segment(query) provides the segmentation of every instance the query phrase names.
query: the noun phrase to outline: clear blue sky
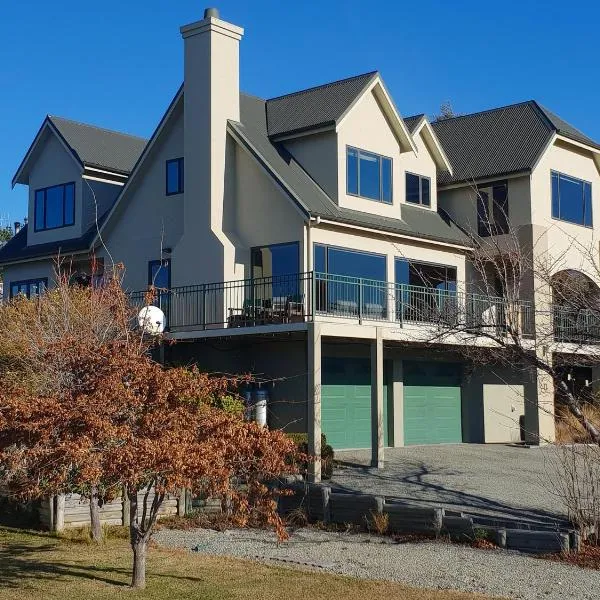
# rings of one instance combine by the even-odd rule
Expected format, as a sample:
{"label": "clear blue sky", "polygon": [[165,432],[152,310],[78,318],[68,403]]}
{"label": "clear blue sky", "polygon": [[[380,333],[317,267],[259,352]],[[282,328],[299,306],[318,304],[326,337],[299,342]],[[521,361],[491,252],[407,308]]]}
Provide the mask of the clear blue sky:
{"label": "clear blue sky", "polygon": [[[214,0],[224,19],[246,28],[241,48],[241,88],[260,97],[270,97],[378,68],[402,114],[435,113],[443,101],[450,100],[456,112],[466,113],[534,98],[594,138],[600,141],[600,72],[596,47],[600,9],[597,0],[558,1],[508,0],[501,2],[461,1],[450,3],[429,0],[372,2],[359,1],[293,2],[250,0]],[[182,44],[178,26],[201,18],[205,4],[198,0],[105,0],[95,3],[67,0],[23,0],[3,3],[0,18],[0,214],[10,213],[11,221],[21,220],[26,210],[26,190],[21,185],[11,191],[10,180],[47,113],[149,137],[182,80]]]}

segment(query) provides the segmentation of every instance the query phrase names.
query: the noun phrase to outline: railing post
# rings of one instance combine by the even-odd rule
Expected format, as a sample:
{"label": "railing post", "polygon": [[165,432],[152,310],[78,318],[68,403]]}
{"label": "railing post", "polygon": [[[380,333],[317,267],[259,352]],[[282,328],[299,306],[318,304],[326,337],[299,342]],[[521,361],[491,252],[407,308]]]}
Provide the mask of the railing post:
{"label": "railing post", "polygon": [[206,285],[204,282],[202,285],[202,307],[201,324],[204,331],[206,328]]}
{"label": "railing post", "polygon": [[399,292],[399,301],[397,296],[396,299],[396,305],[395,310],[398,316],[397,316],[400,326],[403,327],[404,314],[404,284],[400,284],[396,286],[396,296]]}
{"label": "railing post", "polygon": [[362,324],[363,318],[363,280],[361,277],[359,280],[358,306],[358,310],[359,324]]}
{"label": "railing post", "polygon": [[314,270],[309,273],[309,302],[310,312],[309,319],[315,320],[316,308],[316,288],[317,290],[316,281],[316,273]]}

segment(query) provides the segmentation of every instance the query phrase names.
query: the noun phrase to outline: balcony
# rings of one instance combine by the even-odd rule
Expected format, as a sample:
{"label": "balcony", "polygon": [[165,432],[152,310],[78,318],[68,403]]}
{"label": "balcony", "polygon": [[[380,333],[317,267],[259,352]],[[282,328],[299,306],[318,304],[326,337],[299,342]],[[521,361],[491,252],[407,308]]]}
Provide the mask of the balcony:
{"label": "balcony", "polygon": [[553,316],[553,320],[554,336],[556,341],[566,343],[580,345],[594,345],[600,343],[600,312],[590,309],[584,309],[576,310],[566,307],[554,305],[552,310]]}
{"label": "balcony", "polygon": [[[464,330],[507,332],[510,324],[524,335],[533,335],[534,327],[533,307],[527,302],[509,303],[504,299],[461,292],[319,273],[306,273],[178,287],[156,292],[153,302],[166,313],[168,331],[242,328],[336,319],[361,323],[388,323],[397,327],[410,327],[425,325],[441,328],[459,327]],[[134,305],[143,306],[148,292],[142,291],[130,294]]]}

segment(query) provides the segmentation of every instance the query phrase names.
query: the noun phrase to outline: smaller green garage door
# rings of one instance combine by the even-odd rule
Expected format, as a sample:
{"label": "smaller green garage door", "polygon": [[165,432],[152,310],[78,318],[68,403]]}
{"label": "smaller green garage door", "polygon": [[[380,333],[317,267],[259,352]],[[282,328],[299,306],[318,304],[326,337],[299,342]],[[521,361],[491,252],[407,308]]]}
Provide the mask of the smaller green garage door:
{"label": "smaller green garage door", "polygon": [[419,362],[403,361],[404,419],[404,445],[451,443],[462,443],[461,406],[461,365],[454,363]]}
{"label": "smaller green garage door", "polygon": [[[323,357],[322,363],[321,410],[322,430],[331,446],[337,450],[348,449],[371,448],[371,372],[369,359],[356,358]],[[390,368],[386,361],[384,365],[384,445],[388,445],[388,405],[387,374]]]}

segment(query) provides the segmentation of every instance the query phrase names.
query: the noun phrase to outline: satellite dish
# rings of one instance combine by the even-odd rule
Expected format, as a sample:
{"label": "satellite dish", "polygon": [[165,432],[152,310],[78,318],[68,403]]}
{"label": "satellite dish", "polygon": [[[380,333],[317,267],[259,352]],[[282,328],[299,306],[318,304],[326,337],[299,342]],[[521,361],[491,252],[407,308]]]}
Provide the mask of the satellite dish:
{"label": "satellite dish", "polygon": [[158,306],[150,305],[142,308],[138,315],[138,321],[140,328],[142,328],[145,333],[152,335],[158,335],[164,332],[166,324],[166,317],[162,310]]}

